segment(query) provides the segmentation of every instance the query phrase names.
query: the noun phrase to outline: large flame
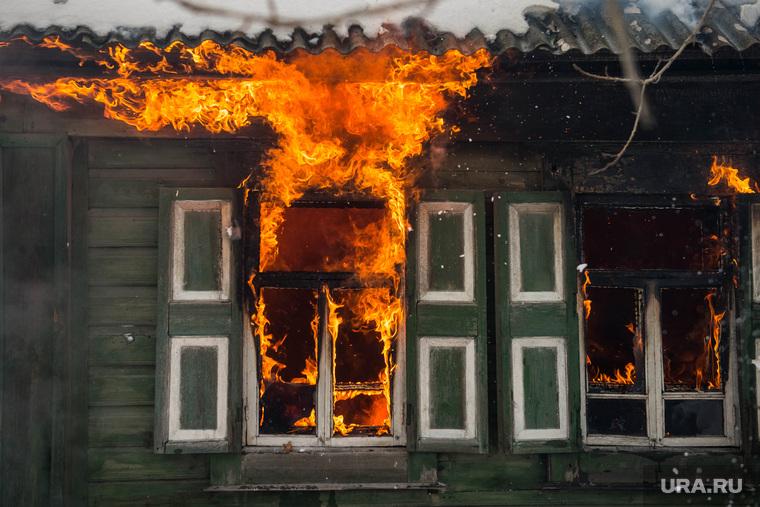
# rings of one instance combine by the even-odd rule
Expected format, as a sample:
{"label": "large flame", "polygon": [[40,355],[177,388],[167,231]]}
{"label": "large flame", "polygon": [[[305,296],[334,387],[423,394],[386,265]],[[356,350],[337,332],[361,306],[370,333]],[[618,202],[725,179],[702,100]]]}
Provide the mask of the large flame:
{"label": "large flame", "polygon": [[[247,194],[254,187],[260,194],[260,273],[273,266],[278,254],[278,231],[285,219],[285,210],[309,191],[319,190],[334,196],[357,195],[384,203],[387,218],[374,229],[357,235],[356,256],[363,261],[351,266],[360,283],[379,288],[364,290],[353,311],[360,311],[362,324],[378,333],[385,367],[376,389],[385,401],[379,411],[385,415],[382,426],[390,431],[390,379],[393,369],[391,350],[403,317],[401,278],[405,261],[406,201],[410,191],[412,157],[419,156],[430,135],[445,129],[441,114],[452,96],[466,96],[467,90],[477,82],[476,71],[490,64],[491,58],[485,50],[468,57],[453,51],[441,56],[407,53],[393,47],[374,54],[360,49],[347,56],[329,50],[317,56],[299,53],[277,58],[273,53],[253,54],[235,46],[222,46],[207,40],[193,48],[177,42],[163,49],[147,42],[132,50],[119,45],[100,50],[70,47],[56,38],[46,38],[40,46],[59,49],[104,68],[105,78],[62,78],[52,82],[0,81],[0,89],[29,95],[59,111],[76,101],[102,103],[106,117],[117,119],[142,130],[157,130],[169,126],[179,131],[198,125],[213,133],[236,133],[262,117],[278,135],[278,144],[265,155],[263,175],[254,183],[252,177],[241,184]],[[253,316],[261,359],[261,393],[269,382],[281,382],[280,372],[286,367],[277,352],[286,336],[271,336],[265,299],[259,296]],[[317,360],[307,362],[301,376],[287,382],[317,383]],[[330,300],[329,334],[335,339],[341,325]],[[369,396],[367,390],[334,391],[334,403],[345,397]],[[314,412],[296,422],[295,427],[315,426]],[[350,426],[335,418],[336,431],[348,434]],[[316,339],[319,324],[316,320],[311,324]],[[254,288],[255,273],[249,281]],[[321,291],[331,297],[325,286]]]}

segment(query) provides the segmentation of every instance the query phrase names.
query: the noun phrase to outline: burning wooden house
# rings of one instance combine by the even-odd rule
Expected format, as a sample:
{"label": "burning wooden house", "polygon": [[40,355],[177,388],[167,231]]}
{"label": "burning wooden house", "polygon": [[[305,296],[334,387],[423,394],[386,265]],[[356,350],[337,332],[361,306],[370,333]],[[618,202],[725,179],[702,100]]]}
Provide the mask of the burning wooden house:
{"label": "burning wooden house", "polygon": [[[63,21],[30,23],[22,7],[0,22],[0,162],[2,226],[1,496],[3,505],[353,504],[358,505],[586,505],[687,503],[703,493],[672,495],[666,486],[671,477],[729,482],[702,497],[705,502],[752,504],[758,483],[760,331],[760,201],[757,197],[760,137],[760,9],[724,0],[687,13],[617,2],[500,7],[510,18],[478,16],[449,0],[371,29],[353,10],[345,24],[321,27],[177,2],[161,9],[184,9],[183,26],[163,30],[147,12],[130,12],[127,29],[64,1],[53,6]],[[436,12],[449,6],[458,24],[448,29]]]}

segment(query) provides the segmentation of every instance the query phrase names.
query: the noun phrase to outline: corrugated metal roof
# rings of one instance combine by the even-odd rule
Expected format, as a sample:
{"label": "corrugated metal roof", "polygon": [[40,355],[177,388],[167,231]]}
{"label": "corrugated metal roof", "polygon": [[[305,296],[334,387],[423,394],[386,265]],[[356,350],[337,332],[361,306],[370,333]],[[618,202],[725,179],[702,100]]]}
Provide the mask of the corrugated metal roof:
{"label": "corrugated metal roof", "polygon": [[[420,19],[409,19],[400,26],[387,26],[387,30],[375,37],[367,37],[360,26],[351,26],[347,37],[341,37],[329,27],[318,33],[309,33],[301,29],[294,30],[289,40],[277,39],[270,30],[251,38],[240,32],[224,32],[206,31],[195,37],[186,36],[178,29],[159,39],[151,28],[140,30],[124,30],[101,37],[86,27],[69,30],[54,26],[41,31],[25,25],[0,33],[0,40],[6,41],[23,36],[36,41],[55,34],[68,42],[80,42],[99,47],[113,42],[133,47],[144,41],[150,41],[160,46],[165,46],[175,41],[196,45],[203,40],[211,39],[220,44],[235,44],[254,52],[272,50],[285,54],[301,48],[313,54],[332,48],[345,54],[360,47],[375,52],[389,45],[395,45],[405,50],[422,51],[438,54],[454,49],[466,54],[485,48],[496,55],[513,49],[525,53],[543,49],[557,55],[577,51],[587,55],[603,51],[620,53],[619,43],[613,35],[609,20],[602,10],[582,6],[576,14],[561,11],[525,15],[530,29],[520,36],[504,29],[488,40],[477,28],[461,39],[448,33],[437,32]],[[654,17],[647,16],[634,6],[628,6],[623,14],[630,42],[633,47],[645,53],[663,49],[676,49],[691,32],[691,28],[670,11]],[[743,51],[760,42],[760,22],[751,27],[743,24],[738,8],[717,3],[697,38],[697,43],[707,54],[726,48]]]}

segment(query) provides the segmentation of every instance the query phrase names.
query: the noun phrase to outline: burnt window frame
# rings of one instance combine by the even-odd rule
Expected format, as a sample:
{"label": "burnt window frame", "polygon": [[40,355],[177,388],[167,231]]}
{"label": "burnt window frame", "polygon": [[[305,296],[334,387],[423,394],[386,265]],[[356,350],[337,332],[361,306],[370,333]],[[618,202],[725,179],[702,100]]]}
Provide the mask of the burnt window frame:
{"label": "burnt window frame", "polygon": [[[581,425],[584,444],[588,448],[633,447],[646,447],[663,450],[698,447],[734,447],[740,444],[740,432],[738,419],[737,352],[736,328],[731,324],[735,310],[735,297],[732,277],[735,266],[722,254],[719,268],[711,271],[698,271],[667,269],[595,269],[591,266],[585,266],[592,287],[609,287],[634,288],[642,290],[640,322],[643,326],[645,381],[644,393],[590,393],[586,363],[585,312],[583,301],[585,276],[579,272],[577,298],[581,384]],[[678,288],[715,288],[722,291],[725,296],[726,313],[721,322],[721,335],[726,338],[728,349],[724,356],[729,360],[725,370],[727,376],[722,392],[666,392],[664,388],[660,299],[661,289]],[[580,268],[585,263],[583,211],[588,208],[613,210],[624,209],[646,210],[685,209],[703,210],[712,207],[717,209],[719,235],[736,222],[730,216],[728,202],[717,197],[625,195],[577,195],[575,211],[577,230],[576,252]],[[723,401],[723,436],[666,436],[665,431],[665,402],[669,399],[680,400],[718,399]],[[646,436],[592,434],[588,432],[587,405],[588,399],[643,399],[646,407]],[[736,245],[732,245],[733,252],[738,252]]]}
{"label": "burnt window frame", "polygon": [[[406,401],[406,348],[405,323],[401,321],[397,332],[393,357],[395,369],[391,381],[390,434],[378,436],[366,435],[333,435],[332,340],[325,324],[328,318],[327,291],[339,289],[359,289],[380,287],[384,284],[364,284],[359,282],[351,272],[309,272],[259,271],[260,253],[260,209],[262,201],[258,192],[249,190],[244,208],[243,259],[245,282],[243,300],[243,399],[244,403],[243,432],[243,452],[278,450],[289,444],[300,449],[360,449],[406,447],[406,426],[403,414]],[[313,289],[317,291],[319,323],[318,328],[317,361],[319,374],[315,394],[315,418],[317,422],[314,435],[282,434],[260,434],[259,354],[260,346],[250,317],[256,312],[255,303],[262,288],[294,288]],[[346,195],[344,199],[322,193],[308,193],[293,203],[291,207],[330,208],[385,208],[383,201],[358,195]],[[405,282],[404,277],[400,276],[398,297],[404,302]],[[256,274],[252,282],[255,288],[255,293],[247,282],[252,273]]]}

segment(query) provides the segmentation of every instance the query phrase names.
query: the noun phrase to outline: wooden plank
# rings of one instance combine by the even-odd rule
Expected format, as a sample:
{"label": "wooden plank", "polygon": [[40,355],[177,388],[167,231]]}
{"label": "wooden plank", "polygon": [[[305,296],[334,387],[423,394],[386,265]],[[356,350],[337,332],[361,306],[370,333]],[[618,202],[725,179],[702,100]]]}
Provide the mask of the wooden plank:
{"label": "wooden plank", "polygon": [[520,265],[522,272],[522,291],[527,292],[536,292],[541,291],[552,292],[556,291],[555,280],[555,268],[554,259],[555,255],[554,240],[554,220],[552,215],[548,213],[519,213]]}
{"label": "wooden plank", "polygon": [[198,184],[213,186],[214,180],[214,171],[213,167],[209,167],[196,169],[184,167],[168,168],[128,168],[121,167],[117,168],[93,169],[88,170],[88,177],[96,179],[144,180],[155,181],[160,184],[163,184],[165,180],[179,180],[181,179]]}
{"label": "wooden plank", "polygon": [[194,168],[214,168],[214,154],[208,144],[203,145],[179,139],[104,139],[90,141],[88,164],[90,168],[140,168],[145,167]]}
{"label": "wooden plank", "polygon": [[656,477],[657,461],[651,458],[635,454],[613,455],[598,453],[582,453],[579,460],[580,468],[589,481],[594,483],[639,484],[644,482],[655,483]]}
{"label": "wooden plank", "polygon": [[4,505],[48,505],[51,501],[51,466],[53,423],[53,393],[56,388],[54,334],[56,330],[54,321],[55,303],[54,278],[55,150],[51,148],[3,148],[2,153],[2,185],[3,287],[2,332],[4,344],[2,377],[2,444],[0,448],[0,469],[2,488],[0,502]]}
{"label": "wooden plank", "polygon": [[287,484],[296,482],[331,483],[374,482],[405,482],[407,478],[407,451],[395,449],[372,452],[372,459],[367,459],[366,453],[353,451],[323,452],[300,452],[288,454],[275,453],[253,454],[243,454],[241,459],[242,477],[248,484]]}
{"label": "wooden plank", "polygon": [[91,374],[89,381],[89,406],[152,406],[154,402],[155,380],[154,368],[124,369],[107,368],[98,374]]}
{"label": "wooden plank", "polygon": [[89,204],[90,208],[99,207],[158,207],[158,185],[155,181],[132,180],[96,180],[90,180],[89,197]]}
{"label": "wooden plank", "polygon": [[80,140],[73,140],[74,147],[71,158],[71,250],[70,329],[70,368],[66,385],[70,386],[70,424],[67,439],[71,450],[65,464],[67,474],[65,488],[71,496],[64,499],[64,504],[75,505],[85,505],[87,500],[87,465],[88,427],[87,423],[88,403],[88,376],[81,373],[87,370],[89,351],[89,340],[82,339],[87,333],[88,318],[86,305],[82,303],[86,300],[88,288],[85,273],[87,273],[87,192],[86,161],[87,153],[86,144]]}
{"label": "wooden plank", "polygon": [[169,335],[178,336],[186,335],[190,336],[207,335],[229,335],[233,325],[231,314],[231,306],[230,302],[222,303],[214,302],[205,304],[183,303],[169,305]]}
{"label": "wooden plank", "polygon": [[95,326],[116,324],[145,326],[150,325],[155,325],[158,311],[156,307],[157,301],[155,294],[151,296],[97,296],[91,289],[87,304],[87,312],[90,317],[90,324]]}
{"label": "wooden plank", "polygon": [[567,314],[566,303],[543,303],[541,304],[513,304],[508,318],[512,337],[549,336],[565,336],[567,332]]}
{"label": "wooden plank", "polygon": [[421,185],[438,188],[475,190],[492,192],[493,191],[523,191],[540,190],[542,181],[540,172],[527,172],[509,171],[491,172],[472,170],[468,171],[431,171],[428,176],[421,180]]}
{"label": "wooden plank", "polygon": [[213,291],[220,290],[221,285],[220,275],[222,260],[222,242],[223,238],[222,221],[222,213],[218,210],[204,210],[202,211],[188,211],[184,213],[184,289],[190,291]]}
{"label": "wooden plank", "polygon": [[217,423],[217,388],[219,380],[218,351],[215,347],[195,347],[189,346],[182,349],[180,353],[179,417],[181,429],[216,429]]}
{"label": "wooden plank", "polygon": [[449,348],[435,347],[430,350],[430,427],[434,429],[452,428],[459,429],[465,428],[466,398],[466,390],[465,383],[466,357],[464,348]]}
{"label": "wooden plank", "polygon": [[154,326],[143,326],[123,325],[121,326],[90,326],[88,333],[88,342],[89,351],[88,358],[90,366],[155,366],[156,350],[156,330]]}
{"label": "wooden plank", "polygon": [[436,291],[465,291],[465,274],[464,270],[465,260],[464,221],[465,217],[463,213],[443,213],[436,215],[430,216],[428,224],[429,245],[429,259],[425,259],[428,265],[429,279],[429,290]]}
{"label": "wooden plank", "polygon": [[202,479],[208,480],[209,475],[208,458],[202,455],[164,455],[154,454],[150,449],[127,449],[98,448],[89,450],[89,475],[90,481],[132,481],[153,480]]}
{"label": "wooden plank", "polygon": [[466,491],[496,489],[495,490],[540,488],[542,483],[546,480],[546,463],[544,459],[536,456],[526,455],[495,455],[479,456],[483,459],[472,459],[476,456],[457,454],[443,454],[439,457],[438,472],[438,480],[447,485],[447,491]]}
{"label": "wooden plank", "polygon": [[88,270],[88,279],[89,285],[116,285],[125,286],[134,285],[141,286],[145,285],[155,286],[157,282],[157,252],[152,248],[153,256],[121,255],[111,257],[90,255]]}
{"label": "wooden plank", "polygon": [[552,348],[526,347],[523,350],[523,381],[525,428],[530,429],[558,428],[560,424],[559,401],[559,396],[557,380],[558,349]]}
{"label": "wooden plank", "polygon": [[[208,485],[208,480],[191,480],[183,479],[170,481],[148,480],[142,480],[135,482],[94,482],[89,484],[89,505],[98,506],[123,507],[146,506],[161,506],[172,507],[180,505],[184,507],[199,507],[221,505],[241,505],[246,494],[224,494],[204,492]],[[256,506],[267,507],[277,507],[281,505],[280,495],[276,493],[261,493],[256,495],[255,500]]]}
{"label": "wooden plank", "polygon": [[90,217],[88,221],[88,234],[89,246],[94,247],[156,247],[158,242],[158,220],[157,213],[153,212],[156,217]]}
{"label": "wooden plank", "polygon": [[477,336],[478,332],[478,307],[471,305],[453,305],[417,304],[417,325],[420,329],[424,329],[425,335],[432,336]]}
{"label": "wooden plank", "polygon": [[89,431],[88,443],[90,447],[139,447],[152,448],[152,443],[154,408],[147,406],[137,406],[125,407],[117,406],[115,407],[92,407],[88,413]]}

